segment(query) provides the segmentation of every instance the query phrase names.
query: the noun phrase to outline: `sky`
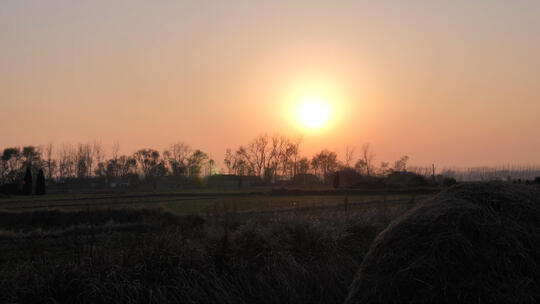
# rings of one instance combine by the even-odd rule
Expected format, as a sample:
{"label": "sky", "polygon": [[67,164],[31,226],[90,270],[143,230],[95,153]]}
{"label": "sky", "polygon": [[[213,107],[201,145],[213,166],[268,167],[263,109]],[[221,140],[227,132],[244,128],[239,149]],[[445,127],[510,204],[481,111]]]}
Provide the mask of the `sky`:
{"label": "sky", "polygon": [[[130,153],[139,148],[153,147],[161,150],[178,141],[208,152],[214,159],[221,161],[226,148],[236,148],[262,133],[303,137],[302,153],[309,156],[324,148],[336,151],[342,158],[346,147],[370,143],[377,162],[394,160],[406,154],[414,165],[467,166],[540,163],[540,1],[518,1],[435,1],[294,1],[290,0],[258,1],[99,1],[37,1],[3,0],[0,4],[0,147],[101,141],[109,150],[117,140],[123,153]],[[296,113],[298,104],[311,96],[324,99],[330,111],[328,123],[320,129],[309,129],[301,125]]]}

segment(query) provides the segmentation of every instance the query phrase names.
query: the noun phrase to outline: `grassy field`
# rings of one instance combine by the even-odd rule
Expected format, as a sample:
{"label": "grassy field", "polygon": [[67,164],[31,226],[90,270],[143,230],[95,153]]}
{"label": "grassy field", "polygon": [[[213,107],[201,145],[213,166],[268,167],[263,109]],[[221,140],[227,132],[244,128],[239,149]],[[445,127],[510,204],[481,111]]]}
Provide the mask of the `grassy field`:
{"label": "grassy field", "polygon": [[374,238],[392,220],[423,199],[427,195],[350,195],[346,206],[343,195],[273,195],[267,192],[182,192],[178,193],[67,194],[0,198],[0,277],[0,303],[339,303],[343,301],[352,278]]}
{"label": "grassy field", "polygon": [[[216,208],[222,208],[232,209],[238,212],[259,212],[297,210],[311,210],[323,208],[344,208],[344,195],[274,195],[262,192],[225,192],[221,193],[200,191],[194,192],[131,193],[113,194],[57,194],[42,196],[16,196],[5,198],[0,198],[0,210],[10,211],[51,210],[84,210],[120,208],[162,208],[179,215],[194,214],[202,215],[214,212]],[[348,208],[371,208],[379,206],[400,204],[420,200],[429,195],[423,194],[399,194],[391,195],[368,194],[364,195],[348,195]]]}

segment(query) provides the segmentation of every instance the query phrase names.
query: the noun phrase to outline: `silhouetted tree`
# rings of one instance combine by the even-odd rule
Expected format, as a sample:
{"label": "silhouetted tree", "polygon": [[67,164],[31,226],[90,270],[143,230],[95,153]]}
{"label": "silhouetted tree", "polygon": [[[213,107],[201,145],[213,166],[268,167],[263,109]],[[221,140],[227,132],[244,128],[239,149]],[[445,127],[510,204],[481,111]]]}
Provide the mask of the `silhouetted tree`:
{"label": "silhouetted tree", "polygon": [[388,162],[381,162],[379,170],[379,174],[384,175],[390,174],[392,171]]}
{"label": "silhouetted tree", "polygon": [[373,173],[373,163],[374,153],[372,152],[369,144],[364,144],[362,147],[361,153],[361,157],[360,158],[355,165],[355,169],[360,173],[369,176]]}
{"label": "silhouetted tree", "polygon": [[44,195],[46,192],[45,178],[44,173],[42,169],[40,169],[38,173],[37,179],[36,182],[36,189],[35,191],[36,195]]}
{"label": "silhouetted tree", "polygon": [[45,148],[45,157],[44,164],[46,168],[47,176],[48,181],[52,181],[52,179],[55,174],[55,172],[57,168],[57,161],[53,159],[53,146],[52,144],[48,144]]}
{"label": "silhouetted tree", "polygon": [[169,150],[164,151],[163,156],[165,161],[169,168],[171,175],[176,178],[185,177],[188,172],[188,159],[191,153],[192,153],[192,149],[187,145],[181,142],[171,145]]}
{"label": "silhouetted tree", "polygon": [[237,150],[233,156],[233,163],[232,168],[235,175],[244,175],[252,173],[251,168],[247,163],[243,156],[242,151],[243,147],[241,147]]}
{"label": "silhouetted tree", "polygon": [[339,164],[337,158],[337,154],[334,152],[326,150],[323,150],[317,154],[313,156],[311,163],[315,174],[317,174],[317,170],[319,169],[322,176],[322,179],[326,182],[327,175],[333,172],[338,168]]}
{"label": "silhouetted tree", "polygon": [[134,157],[142,172],[145,179],[150,180],[160,175],[165,167],[165,163],[161,160],[159,151],[151,149],[142,149],[135,152]]}
{"label": "silhouetted tree", "polygon": [[22,155],[20,149],[16,147],[8,148],[4,149],[2,156],[2,173],[1,177],[3,183],[12,183],[22,177],[21,175],[22,159]]}
{"label": "silhouetted tree", "polygon": [[78,178],[88,178],[91,176],[94,157],[93,156],[93,148],[91,143],[87,143],[85,144],[79,144],[75,156],[76,174]]}
{"label": "silhouetted tree", "polygon": [[23,194],[26,195],[31,195],[32,193],[32,177],[31,168],[29,167],[27,167],[25,175],[23,182]]}
{"label": "silhouetted tree", "polygon": [[338,187],[339,189],[340,183],[340,177],[339,172],[336,172],[334,178],[333,183],[333,187],[337,189]]}
{"label": "silhouetted tree", "polygon": [[408,156],[404,155],[399,160],[395,161],[394,168],[393,170],[398,172],[401,171],[406,171],[407,165],[409,158]]}
{"label": "silhouetted tree", "polygon": [[268,162],[269,148],[269,140],[268,135],[264,134],[260,135],[248,144],[247,148],[241,147],[239,148],[239,152],[243,157],[245,161],[249,168],[248,171],[255,173],[258,177],[263,177],[265,168]]}
{"label": "silhouetted tree", "polygon": [[126,155],[119,156],[117,155],[113,158],[108,160],[106,164],[104,164],[105,175],[108,179],[112,179],[118,177],[123,177],[127,176],[131,174],[137,174],[137,161],[135,156],[124,156]]}
{"label": "silhouetted tree", "polygon": [[35,169],[39,166],[41,159],[41,151],[39,147],[31,146],[27,146],[22,148],[22,154],[25,159],[25,165],[30,167],[34,166]]}
{"label": "silhouetted tree", "polygon": [[354,146],[352,147],[348,145],[346,147],[344,164],[345,168],[350,168],[352,164],[353,161],[356,148]]}
{"label": "silhouetted tree", "polygon": [[297,174],[308,174],[310,166],[309,160],[305,157],[303,157],[298,160],[297,169]]}
{"label": "silhouetted tree", "polygon": [[58,172],[60,179],[75,177],[76,173],[76,153],[74,148],[71,144],[67,144],[63,146],[61,150],[60,149],[58,164]]}
{"label": "silhouetted tree", "polygon": [[215,162],[213,159],[209,159],[207,162],[206,166],[206,170],[205,175],[210,176],[214,175],[216,173]]}
{"label": "silhouetted tree", "polygon": [[272,181],[293,176],[297,173],[301,138],[292,139],[281,135],[276,134],[270,137],[266,134],[261,134],[246,145],[240,146],[234,154],[229,148],[226,152],[224,162],[229,172],[238,175],[252,175],[261,177],[268,181]]}
{"label": "silhouetted tree", "polygon": [[203,167],[209,160],[209,156],[204,152],[200,150],[195,150],[189,157],[187,160],[187,164],[188,174],[189,177],[194,177],[199,175],[200,174]]}
{"label": "silhouetted tree", "polygon": [[234,156],[230,148],[229,147],[226,151],[224,159],[224,163],[227,168],[227,172],[228,174],[232,174],[235,162]]}

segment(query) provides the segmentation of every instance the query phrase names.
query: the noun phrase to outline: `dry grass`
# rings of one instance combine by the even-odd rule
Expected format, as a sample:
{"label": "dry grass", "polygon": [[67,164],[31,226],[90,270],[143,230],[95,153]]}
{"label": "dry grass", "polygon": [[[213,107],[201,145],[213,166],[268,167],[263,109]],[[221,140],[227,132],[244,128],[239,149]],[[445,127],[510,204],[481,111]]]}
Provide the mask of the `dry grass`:
{"label": "dry grass", "polygon": [[358,271],[346,303],[502,303],[538,303],[540,298],[540,194],[535,188],[500,183],[456,185],[414,209],[393,223],[378,236]]}
{"label": "dry grass", "polygon": [[224,209],[209,218],[194,216],[177,216],[157,210],[103,210],[70,212],[46,211],[19,213],[0,213],[0,253],[0,302],[5,303],[338,303],[343,301],[355,271],[376,235],[394,218],[406,210],[402,208],[393,208],[355,214],[331,211],[318,215],[300,215],[293,213],[275,215],[253,216],[246,221],[237,219],[234,210]]}

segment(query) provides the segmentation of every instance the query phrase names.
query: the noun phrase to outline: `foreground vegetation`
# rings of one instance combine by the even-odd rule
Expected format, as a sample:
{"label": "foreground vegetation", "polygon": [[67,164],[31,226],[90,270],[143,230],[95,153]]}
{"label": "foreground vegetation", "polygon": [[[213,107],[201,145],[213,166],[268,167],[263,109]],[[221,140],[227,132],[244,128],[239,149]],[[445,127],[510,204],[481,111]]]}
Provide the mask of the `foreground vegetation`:
{"label": "foreground vegetation", "polygon": [[394,218],[409,208],[404,206],[349,212],[327,210],[318,214],[289,212],[277,214],[255,214],[246,219],[239,216],[234,210],[225,207],[215,208],[216,212],[208,216],[180,216],[156,209],[91,210],[67,211],[50,210],[19,213],[0,211],[0,302],[38,303],[338,303],[344,300],[352,278],[375,236]]}
{"label": "foreground vegetation", "polygon": [[424,202],[388,226],[375,240],[362,262],[351,288],[347,304],[362,303],[540,303],[540,209],[540,193],[537,186],[496,182],[462,184],[446,189],[436,196]]}

